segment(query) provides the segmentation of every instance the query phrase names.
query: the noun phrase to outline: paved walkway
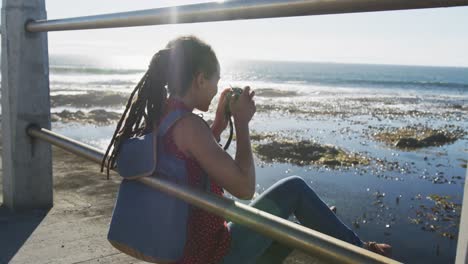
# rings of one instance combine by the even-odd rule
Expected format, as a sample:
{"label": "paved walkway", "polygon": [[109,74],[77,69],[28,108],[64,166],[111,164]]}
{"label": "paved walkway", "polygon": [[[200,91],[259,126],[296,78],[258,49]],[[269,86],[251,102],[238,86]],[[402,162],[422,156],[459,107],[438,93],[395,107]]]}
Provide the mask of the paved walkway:
{"label": "paved walkway", "polygon": [[[107,229],[112,209],[113,199],[117,190],[118,179],[107,181],[104,175],[99,175],[97,165],[64,152],[58,149],[54,149],[54,207],[48,211],[42,211],[38,210],[25,213],[12,213],[2,205],[0,209],[0,263],[143,263],[116,251],[106,240]],[[0,194],[0,204],[2,199]]]}
{"label": "paved walkway", "polygon": [[[67,153],[54,147],[53,151],[54,157],[53,167],[54,179],[54,207],[48,211],[36,211],[24,213],[13,213],[4,207],[0,206],[0,263],[95,263],[144,263],[119,252],[112,247],[106,240],[107,231],[115,196],[118,188],[119,178],[114,174],[108,182],[105,175],[99,173],[99,166],[86,160]],[[315,263],[316,261],[295,251],[284,263]],[[2,204],[2,199],[1,176],[0,179],[0,204]]]}

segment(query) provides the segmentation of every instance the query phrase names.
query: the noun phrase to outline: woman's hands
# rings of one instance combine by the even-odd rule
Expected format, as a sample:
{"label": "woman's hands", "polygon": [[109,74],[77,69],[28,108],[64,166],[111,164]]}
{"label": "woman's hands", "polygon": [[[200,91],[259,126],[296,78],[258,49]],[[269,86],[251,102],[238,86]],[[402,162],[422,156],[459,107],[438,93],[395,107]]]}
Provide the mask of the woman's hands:
{"label": "woman's hands", "polygon": [[[237,100],[230,100],[230,107],[235,123],[241,125],[248,124],[252,118],[256,110],[255,104],[253,100],[255,93],[254,91],[250,91],[250,87],[246,86],[241,94]],[[221,133],[227,128],[228,124],[228,119],[225,113],[226,105],[226,98],[227,94],[231,91],[231,88],[225,88],[221,94],[218,104],[214,121],[212,125],[212,130],[213,134],[219,143]]]}
{"label": "woman's hands", "polygon": [[249,123],[256,111],[255,103],[253,99],[255,92],[250,90],[250,86],[245,86],[242,93],[237,100],[231,100],[230,104],[230,108],[235,121],[236,125],[246,125]]}

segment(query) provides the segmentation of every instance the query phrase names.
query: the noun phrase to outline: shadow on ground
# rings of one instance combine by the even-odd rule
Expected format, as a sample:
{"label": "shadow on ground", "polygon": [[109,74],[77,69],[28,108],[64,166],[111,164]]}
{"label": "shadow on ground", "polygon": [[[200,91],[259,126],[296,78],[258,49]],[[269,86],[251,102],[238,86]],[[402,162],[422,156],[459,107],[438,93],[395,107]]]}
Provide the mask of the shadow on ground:
{"label": "shadow on ground", "polygon": [[11,260],[47,215],[49,211],[48,209],[44,210],[36,210],[25,212],[13,212],[4,205],[0,204],[0,232],[1,236],[0,243],[0,263],[9,263]]}

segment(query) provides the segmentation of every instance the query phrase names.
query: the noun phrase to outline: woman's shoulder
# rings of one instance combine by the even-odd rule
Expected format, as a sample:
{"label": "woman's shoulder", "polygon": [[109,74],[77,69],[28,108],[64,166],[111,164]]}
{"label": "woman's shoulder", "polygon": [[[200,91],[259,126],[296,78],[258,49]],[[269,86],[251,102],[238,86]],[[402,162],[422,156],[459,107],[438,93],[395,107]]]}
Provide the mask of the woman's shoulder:
{"label": "woman's shoulder", "polygon": [[176,128],[182,133],[192,132],[195,133],[207,132],[211,133],[210,128],[206,121],[200,116],[196,114],[190,112],[188,113],[182,117],[180,119],[175,125]]}
{"label": "woman's shoulder", "polygon": [[176,146],[180,150],[189,157],[192,157],[191,152],[191,148],[195,146],[205,146],[212,141],[212,133],[210,128],[203,118],[193,113],[189,113],[182,117],[171,129],[172,137]]}

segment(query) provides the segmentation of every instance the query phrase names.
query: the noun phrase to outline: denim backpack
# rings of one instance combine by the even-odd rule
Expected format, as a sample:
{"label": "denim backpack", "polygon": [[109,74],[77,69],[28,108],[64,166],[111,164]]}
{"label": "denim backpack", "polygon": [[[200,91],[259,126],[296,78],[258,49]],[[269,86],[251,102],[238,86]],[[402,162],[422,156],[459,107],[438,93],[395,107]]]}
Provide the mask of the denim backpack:
{"label": "denim backpack", "polygon": [[[188,185],[188,175],[185,162],[164,150],[164,145],[156,142],[162,142],[164,136],[174,123],[190,112],[178,109],[166,115],[161,122],[156,133],[152,132],[143,136],[131,138],[122,143],[116,161],[118,173],[123,177],[119,190],[110,225],[108,240],[118,249],[135,257],[148,261],[176,261],[182,257],[186,240],[187,226],[189,211],[189,206],[186,202],[143,184],[133,179],[141,177],[163,177],[170,181],[185,185]],[[209,191],[210,183],[207,176],[203,175],[203,182],[205,190]]]}

